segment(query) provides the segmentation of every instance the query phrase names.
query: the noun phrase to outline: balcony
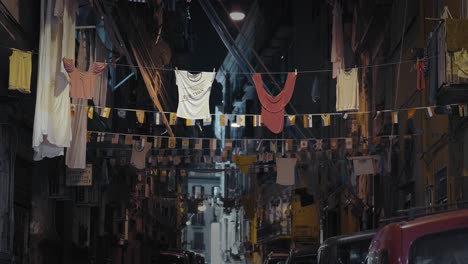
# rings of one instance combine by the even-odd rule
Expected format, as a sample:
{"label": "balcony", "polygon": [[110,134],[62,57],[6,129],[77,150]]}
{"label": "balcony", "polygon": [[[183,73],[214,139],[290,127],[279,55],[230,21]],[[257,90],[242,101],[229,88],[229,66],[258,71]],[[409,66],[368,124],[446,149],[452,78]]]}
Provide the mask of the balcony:
{"label": "balcony", "polygon": [[[430,89],[431,84],[435,83],[436,91],[433,90],[429,90],[430,102],[435,99],[434,103],[439,105],[454,104],[468,101],[468,73],[465,66],[463,69],[458,65],[468,65],[468,56],[466,53],[464,56],[455,54],[463,54],[462,51],[447,50],[447,44],[444,40],[441,48],[439,43],[435,44],[434,42],[439,39],[445,39],[445,34],[447,34],[447,40],[449,37],[449,32],[445,33],[445,26],[444,28],[441,23],[431,34],[428,44],[429,56],[432,57],[428,62],[429,66],[429,79],[428,88]],[[455,60],[456,56],[463,59]],[[433,56],[438,53],[440,55]]]}
{"label": "balcony", "polygon": [[278,221],[272,224],[268,223],[263,224],[258,228],[257,232],[257,236],[258,242],[263,243],[271,241],[276,239],[283,238],[289,238],[291,235],[291,224],[289,220],[285,220],[283,221]]}

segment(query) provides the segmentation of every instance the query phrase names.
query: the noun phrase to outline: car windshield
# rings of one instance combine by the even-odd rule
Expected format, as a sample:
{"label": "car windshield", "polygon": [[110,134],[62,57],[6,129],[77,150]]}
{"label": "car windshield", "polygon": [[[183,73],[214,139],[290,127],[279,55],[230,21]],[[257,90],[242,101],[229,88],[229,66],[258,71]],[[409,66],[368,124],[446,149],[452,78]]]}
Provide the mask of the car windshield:
{"label": "car windshield", "polygon": [[341,244],[337,246],[337,262],[331,262],[329,263],[352,264],[359,264],[364,263],[367,255],[369,246],[372,239],[365,239],[367,240],[356,241],[349,243]]}
{"label": "car windshield", "polygon": [[174,255],[168,254],[161,254],[159,258],[158,263],[173,264],[186,264],[185,261],[185,257],[181,256]]}
{"label": "car windshield", "polygon": [[414,241],[411,247],[410,252],[409,264],[429,264],[442,263],[457,264],[468,263],[468,229],[459,229],[446,232],[425,236]]}

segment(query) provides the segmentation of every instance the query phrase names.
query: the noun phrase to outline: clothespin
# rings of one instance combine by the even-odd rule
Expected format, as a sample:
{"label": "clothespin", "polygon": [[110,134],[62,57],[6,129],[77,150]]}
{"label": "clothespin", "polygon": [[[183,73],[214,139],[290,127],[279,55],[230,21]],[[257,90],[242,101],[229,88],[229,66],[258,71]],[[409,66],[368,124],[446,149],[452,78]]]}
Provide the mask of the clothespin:
{"label": "clothespin", "polygon": [[295,74],[297,77],[297,69],[295,69]]}

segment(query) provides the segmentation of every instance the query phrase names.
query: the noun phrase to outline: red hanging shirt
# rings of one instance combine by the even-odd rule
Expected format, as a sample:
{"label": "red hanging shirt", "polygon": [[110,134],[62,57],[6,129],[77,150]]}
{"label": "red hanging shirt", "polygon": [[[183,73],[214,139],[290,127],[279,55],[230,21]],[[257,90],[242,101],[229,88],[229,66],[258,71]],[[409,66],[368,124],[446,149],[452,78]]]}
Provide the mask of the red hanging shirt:
{"label": "red hanging shirt", "polygon": [[288,74],[286,82],[283,90],[276,96],[272,96],[266,92],[264,88],[261,74],[257,73],[253,73],[253,79],[260,102],[262,106],[261,115],[261,119],[263,124],[272,132],[277,134],[283,131],[284,125],[284,108],[289,102],[292,96],[294,89],[296,78],[296,73],[290,72]]}

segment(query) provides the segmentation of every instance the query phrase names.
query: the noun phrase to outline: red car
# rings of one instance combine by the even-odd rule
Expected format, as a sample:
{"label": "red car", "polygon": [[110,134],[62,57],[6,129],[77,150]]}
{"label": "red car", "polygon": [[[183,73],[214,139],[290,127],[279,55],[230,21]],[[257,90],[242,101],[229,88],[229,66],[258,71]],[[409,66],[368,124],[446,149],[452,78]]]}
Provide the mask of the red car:
{"label": "red car", "polygon": [[457,264],[468,263],[468,210],[459,210],[457,211],[447,212],[418,218],[412,221],[388,224],[377,232],[370,245],[367,262],[369,264],[384,264],[388,263],[417,264],[429,264],[442,263]]}

